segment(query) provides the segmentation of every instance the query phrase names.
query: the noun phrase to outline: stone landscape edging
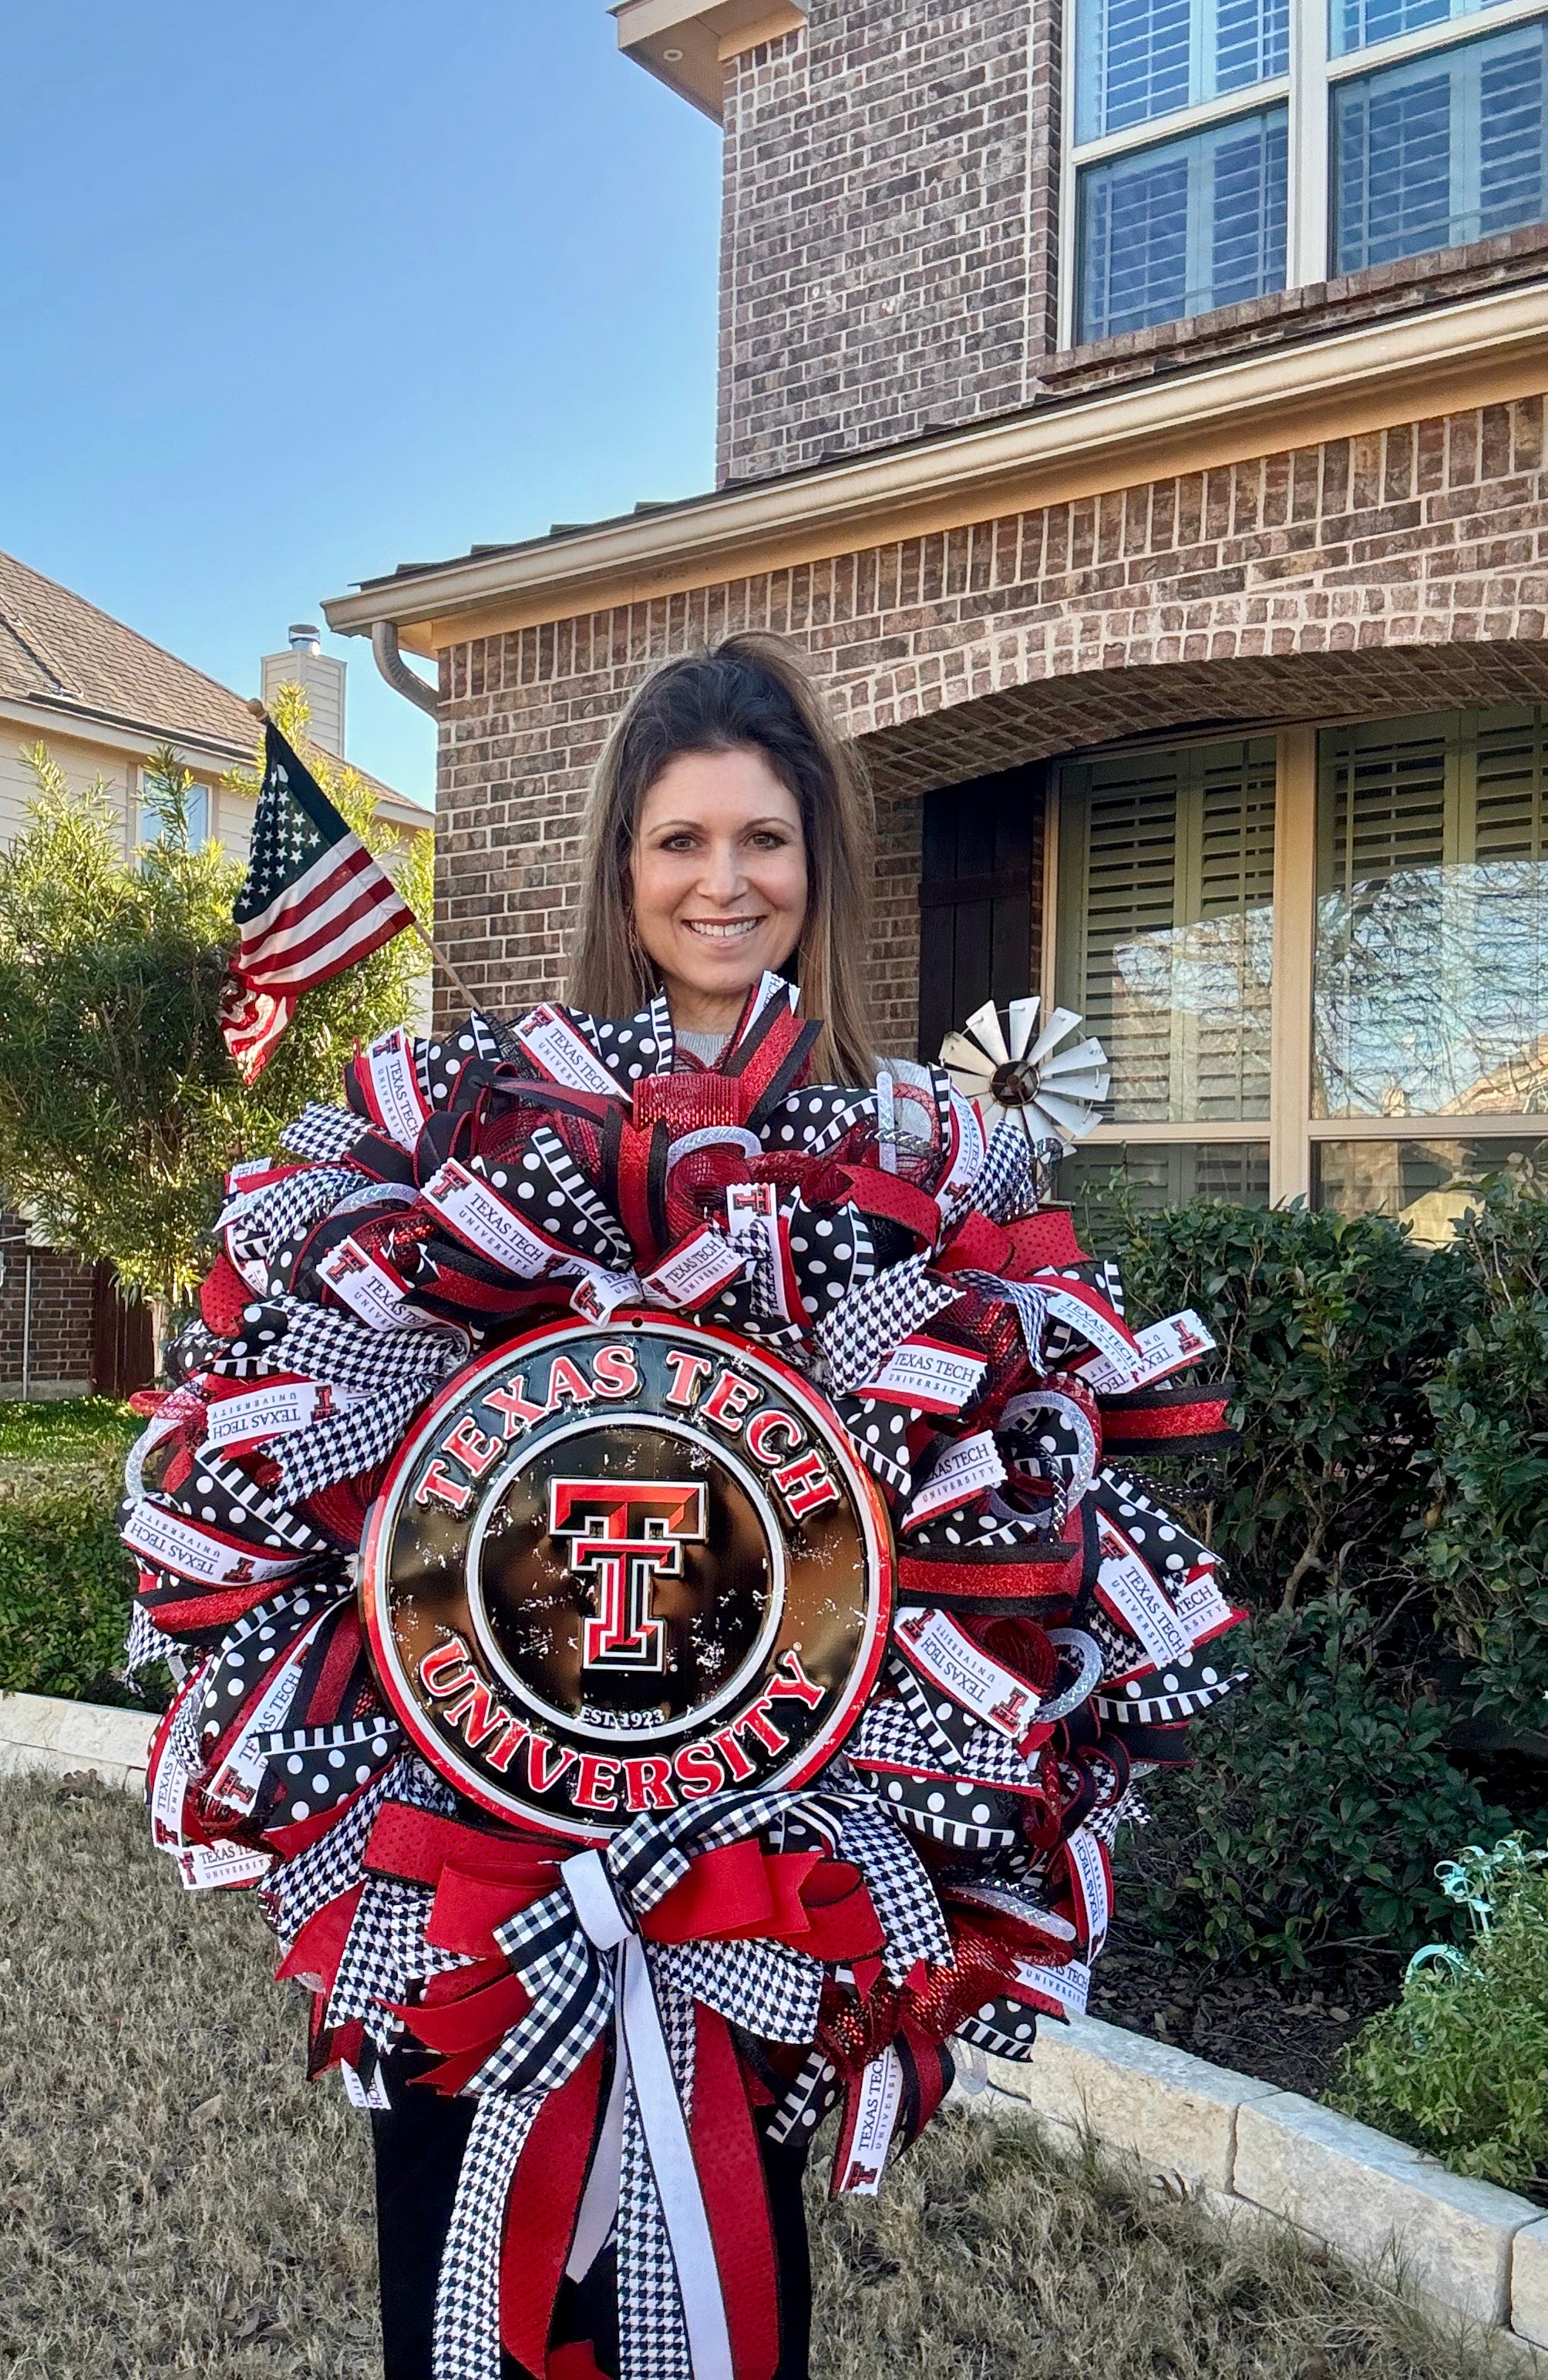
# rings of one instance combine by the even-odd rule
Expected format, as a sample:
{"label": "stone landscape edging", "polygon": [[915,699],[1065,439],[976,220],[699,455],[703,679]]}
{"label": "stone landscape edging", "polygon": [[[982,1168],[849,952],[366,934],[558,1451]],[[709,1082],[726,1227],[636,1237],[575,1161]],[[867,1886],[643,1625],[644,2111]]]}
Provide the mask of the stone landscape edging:
{"label": "stone landscape edging", "polygon": [[143,1791],[149,1750],[157,1721],[154,1715],[55,1697],[6,1690],[0,1693],[0,1775],[41,1772],[57,1775],[86,1772],[112,1786],[133,1791]]}
{"label": "stone landscape edging", "polygon": [[[953,2094],[975,2111],[1012,2118],[1036,2117],[1060,2145],[1074,2147],[1082,2133],[1135,2156],[1146,2169],[1180,2183],[1225,2219],[1279,2217],[1343,2256],[1407,2284],[1432,2303],[1493,2331],[1547,2372],[1530,2350],[1548,2349],[1548,2216],[1534,2203],[1493,2185],[1455,2175],[1434,2159],[1313,2101],[1094,2018],[1044,2026],[1033,2062],[1025,2065],[988,2057],[981,2087]],[[51,1696],[0,1692],[0,1774],[87,1772],[119,1789],[142,1791],[155,1717]]]}
{"label": "stone landscape edging", "polygon": [[1227,2220],[1275,2218],[1432,2305],[1494,2333],[1541,2372],[1548,2371],[1533,2350],[1548,2350],[1548,2217],[1539,2204],[1493,2184],[1456,2175],[1428,2155],[1304,2097],[1095,2018],[1042,2026],[1034,2059],[1025,2065],[988,2056],[982,2085],[953,2095],[978,2112],[1010,2118],[1034,2116],[1058,2144],[1075,2148],[1082,2134],[1136,2157],[1148,2171],[1181,2185]]}

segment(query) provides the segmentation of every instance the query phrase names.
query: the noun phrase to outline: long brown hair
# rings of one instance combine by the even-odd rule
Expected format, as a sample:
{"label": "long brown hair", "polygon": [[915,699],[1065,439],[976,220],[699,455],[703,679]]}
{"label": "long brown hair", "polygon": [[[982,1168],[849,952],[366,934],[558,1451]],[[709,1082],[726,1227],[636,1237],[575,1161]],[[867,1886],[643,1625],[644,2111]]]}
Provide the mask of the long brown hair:
{"label": "long brown hair", "polygon": [[808,907],[800,941],[786,970],[800,982],[802,1012],[825,1025],[813,1059],[820,1078],[866,1082],[874,1067],[863,971],[873,857],[873,817],[868,781],[854,747],[840,737],[824,703],[793,649],[773,635],[746,633],[667,662],[642,683],[610,735],[592,779],[585,827],[579,929],[573,948],[567,997],[574,1005],[603,1016],[624,1016],[645,1005],[659,987],[634,929],[631,860],[643,798],[669,764],[681,754],[758,749],[798,804],[808,866]]}

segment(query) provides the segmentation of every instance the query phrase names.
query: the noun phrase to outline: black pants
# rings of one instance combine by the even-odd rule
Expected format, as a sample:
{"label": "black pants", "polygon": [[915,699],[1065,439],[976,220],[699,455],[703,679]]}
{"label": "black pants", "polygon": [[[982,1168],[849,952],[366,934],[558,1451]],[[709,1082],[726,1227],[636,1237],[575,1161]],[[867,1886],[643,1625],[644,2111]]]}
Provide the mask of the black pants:
{"label": "black pants", "polygon": [[[433,2304],[439,2265],[474,2108],[471,2100],[444,2097],[429,2088],[408,2086],[435,2060],[410,2053],[396,2053],[383,2067],[393,2106],[372,2113],[384,2380],[431,2380]],[[806,2143],[771,2145],[760,2126],[761,2148],[771,2212],[778,2274],[781,2354],[775,2380],[808,2380],[811,2324],[811,2268],[802,2192]],[[616,2277],[609,2249],[580,2283],[562,2281],[551,2344],[589,2340],[600,2370],[616,2375],[618,2368]],[[505,2380],[524,2380],[523,2368],[506,2356],[501,2362]]]}

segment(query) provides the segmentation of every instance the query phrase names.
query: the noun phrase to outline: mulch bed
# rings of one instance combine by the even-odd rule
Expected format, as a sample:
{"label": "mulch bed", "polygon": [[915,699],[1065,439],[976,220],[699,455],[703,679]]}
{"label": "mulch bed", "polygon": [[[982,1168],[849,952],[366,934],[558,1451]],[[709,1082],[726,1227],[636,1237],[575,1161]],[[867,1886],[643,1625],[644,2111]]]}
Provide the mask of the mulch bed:
{"label": "mulch bed", "polygon": [[1126,1943],[1120,1937],[1103,1955],[1093,1976],[1090,2013],[1289,2091],[1319,2098],[1332,2082],[1338,2052],[1367,2018],[1397,1998],[1402,1971],[1394,1961],[1349,1957],[1289,1985],[1253,1972],[1223,1973],[1210,1962],[1189,1962],[1149,1945]]}

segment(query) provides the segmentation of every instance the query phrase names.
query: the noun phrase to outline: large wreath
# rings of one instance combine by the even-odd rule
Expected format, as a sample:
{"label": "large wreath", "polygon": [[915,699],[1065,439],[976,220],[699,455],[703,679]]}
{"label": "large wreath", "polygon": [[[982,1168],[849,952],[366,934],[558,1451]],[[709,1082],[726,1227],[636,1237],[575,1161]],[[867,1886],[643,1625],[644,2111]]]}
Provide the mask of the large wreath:
{"label": "large wreath", "polygon": [[478,2100],[440,2277],[436,2373],[498,2380],[500,2347],[541,2374],[556,2291],[616,2232],[624,2380],[768,2380],[777,2356],[775,2278],[752,2112],[786,2140],[842,2106],[834,2188],[874,2191],[888,2151],[915,2139],[951,2082],[951,2040],[1023,2059],[1039,2021],[1080,2010],[1109,1921],[1113,1833],[1143,1816],[1136,1779],[1186,1758],[1189,1719],[1240,1683],[1213,1645],[1236,1621],[1213,1555],[1164,1510],[1136,1462],[1224,1444],[1228,1387],[1176,1384],[1212,1343],[1194,1315],[1131,1330],[1115,1267],[1079,1250],[1067,1209],[1040,1203],[1036,1152],[1008,1114],[990,1137],[945,1071],[894,1062],[864,1087],[808,1080],[818,1027],[766,977],[715,1068],[678,1067],[665,1000],[620,1024],[543,1005],[509,1026],[480,1014],[434,1041],[389,1033],[355,1058],[341,1107],[312,1106],[281,1135],[286,1154],[234,1167],[200,1307],[128,1464],[122,1534],[140,1568],[130,1670],[165,1658],[180,1682],[150,1761],[152,1829],[190,1886],[256,1886],[287,1977],[311,1994],[311,2068],[340,2067],[352,2099],[383,2104],[379,2056],[396,2045],[435,2053],[433,2087]]}

